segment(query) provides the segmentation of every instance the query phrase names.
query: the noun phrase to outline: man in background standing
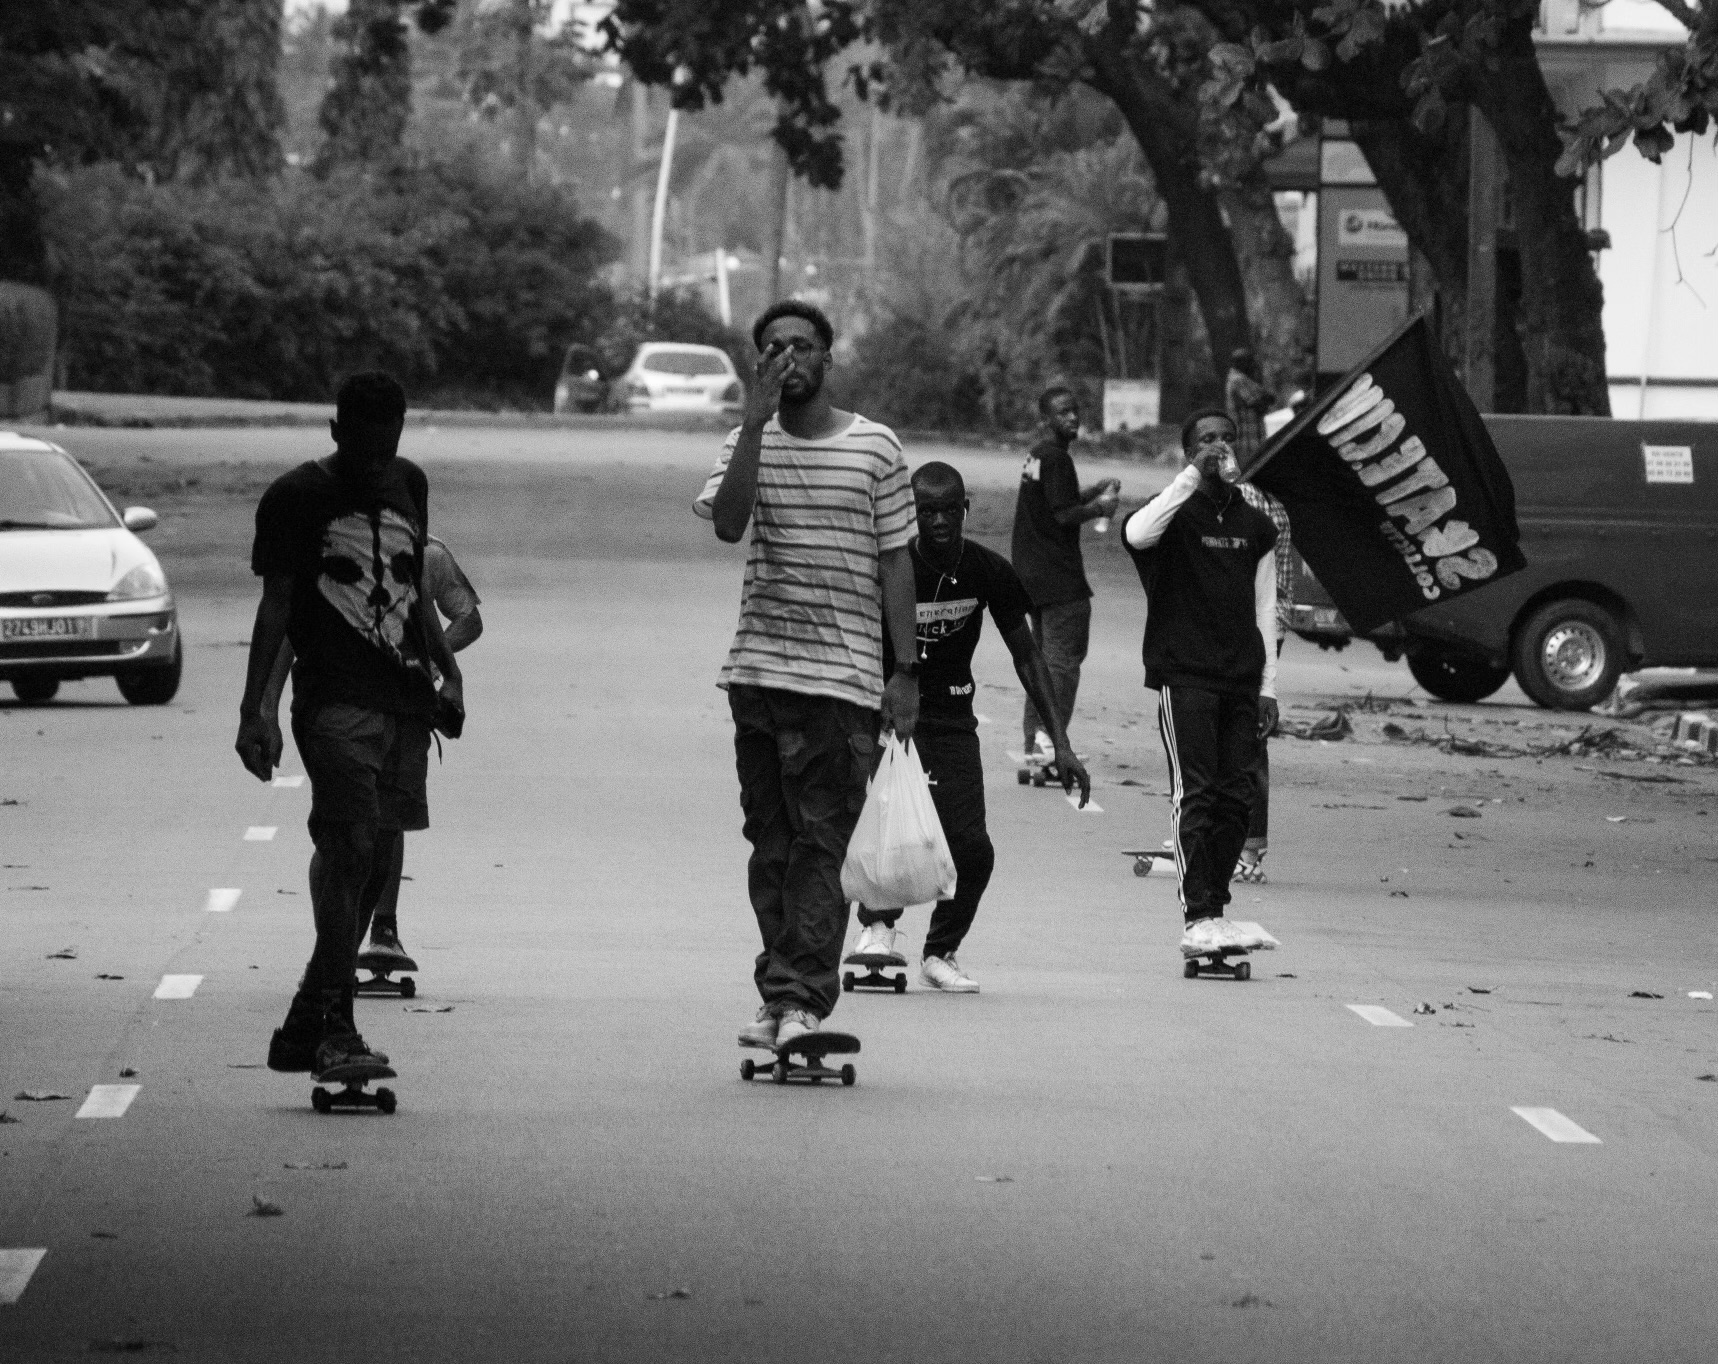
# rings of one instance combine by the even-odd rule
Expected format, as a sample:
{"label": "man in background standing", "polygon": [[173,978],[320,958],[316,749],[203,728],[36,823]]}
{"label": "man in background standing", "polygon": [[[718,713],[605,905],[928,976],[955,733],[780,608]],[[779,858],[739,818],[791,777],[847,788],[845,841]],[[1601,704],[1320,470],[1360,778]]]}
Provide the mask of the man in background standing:
{"label": "man in background standing", "polygon": [[[1054,684],[1054,701],[1063,729],[1071,727],[1082,665],[1088,648],[1092,593],[1084,572],[1079,530],[1084,523],[1115,514],[1121,483],[1112,478],[1082,490],[1069,449],[1081,426],[1077,399],[1068,387],[1057,385],[1046,389],[1037,401],[1044,428],[1023,466],[1013,526],[1011,553],[1012,565],[1032,600],[1032,631]],[[1028,694],[1023,711],[1024,754],[1050,760],[1054,752],[1049,727]]]}

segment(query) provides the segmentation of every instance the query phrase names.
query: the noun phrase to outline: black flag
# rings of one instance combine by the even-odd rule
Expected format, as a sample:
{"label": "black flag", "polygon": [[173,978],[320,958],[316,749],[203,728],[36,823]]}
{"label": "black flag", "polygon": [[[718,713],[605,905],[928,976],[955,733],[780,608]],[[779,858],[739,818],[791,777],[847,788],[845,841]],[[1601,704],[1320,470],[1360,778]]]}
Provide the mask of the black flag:
{"label": "black flag", "polygon": [[1355,631],[1362,634],[1428,605],[1453,599],[1524,567],[1515,512],[1513,486],[1475,406],[1457,379],[1421,316],[1416,316],[1262,449],[1245,476],[1283,502],[1289,513],[1294,543]]}

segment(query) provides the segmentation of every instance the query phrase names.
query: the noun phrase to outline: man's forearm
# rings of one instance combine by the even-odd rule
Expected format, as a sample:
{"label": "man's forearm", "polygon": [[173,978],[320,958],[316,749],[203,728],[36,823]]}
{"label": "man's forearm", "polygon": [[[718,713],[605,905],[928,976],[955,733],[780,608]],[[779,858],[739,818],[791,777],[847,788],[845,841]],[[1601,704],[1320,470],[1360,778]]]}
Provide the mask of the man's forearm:
{"label": "man's forearm", "polygon": [[1053,682],[1042,654],[1033,642],[1029,652],[1015,653],[1014,660],[1016,673],[1051,738],[1053,746],[1059,750],[1068,746],[1066,731],[1055,704]]}
{"label": "man's forearm", "polygon": [[454,653],[458,653],[476,641],[481,635],[483,628],[480,612],[475,608],[462,615],[457,617],[448,622],[443,631],[445,642]]}
{"label": "man's forearm", "polygon": [[736,543],[743,537],[754,509],[756,500],[763,427],[762,423],[742,425],[721,483],[711,504],[711,516],[718,537],[726,542]]}
{"label": "man's forearm", "polygon": [[429,645],[430,658],[444,678],[448,678],[458,682],[462,680],[460,671],[454,657],[454,650],[449,646],[441,625],[439,615],[432,605],[426,602],[423,611],[425,630]]}
{"label": "man's forearm", "polygon": [[885,622],[895,659],[908,662],[917,658],[916,623],[916,591],[907,549],[903,548],[883,553],[879,560]]}
{"label": "man's forearm", "polygon": [[[287,629],[290,616],[290,601],[283,601],[265,586],[253,627],[247,666],[246,682],[240,708],[242,715],[262,714],[284,650],[288,650]],[[274,687],[271,695],[278,706],[280,688]],[[291,660],[288,652],[287,667]]]}

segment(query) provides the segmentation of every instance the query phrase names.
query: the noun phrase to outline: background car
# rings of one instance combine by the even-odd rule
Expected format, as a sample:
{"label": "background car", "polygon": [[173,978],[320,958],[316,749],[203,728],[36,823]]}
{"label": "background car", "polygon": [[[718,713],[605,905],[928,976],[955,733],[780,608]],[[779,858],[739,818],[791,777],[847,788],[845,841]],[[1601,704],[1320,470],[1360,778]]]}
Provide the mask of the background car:
{"label": "background car", "polygon": [[553,410],[557,415],[570,412],[591,413],[601,411],[607,402],[610,386],[602,374],[600,358],[593,347],[580,343],[574,343],[567,348],[555,392]]}
{"label": "background car", "polygon": [[172,593],[155,555],[135,534],[157,524],[155,512],[139,506],[118,512],[81,466],[64,450],[48,442],[0,431],[0,675],[22,702],[46,702],[55,695],[62,681],[112,675],[125,699],[135,705],[164,705],[173,699],[181,681],[183,650]]}
{"label": "background car", "polygon": [[651,342],[642,344],[626,372],[618,379],[616,387],[621,402],[629,412],[674,411],[737,412],[744,403],[744,389],[730,357],[717,347],[684,343]]}

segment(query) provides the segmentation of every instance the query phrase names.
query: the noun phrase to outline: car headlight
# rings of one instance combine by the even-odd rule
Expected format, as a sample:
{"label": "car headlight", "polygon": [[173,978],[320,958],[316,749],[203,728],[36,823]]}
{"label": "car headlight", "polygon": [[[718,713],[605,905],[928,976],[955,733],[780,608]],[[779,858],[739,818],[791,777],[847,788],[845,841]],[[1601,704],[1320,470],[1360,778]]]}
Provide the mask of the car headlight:
{"label": "car headlight", "polygon": [[146,562],[130,570],[107,594],[107,599],[111,601],[133,600],[163,596],[168,590],[166,578],[155,563]]}

